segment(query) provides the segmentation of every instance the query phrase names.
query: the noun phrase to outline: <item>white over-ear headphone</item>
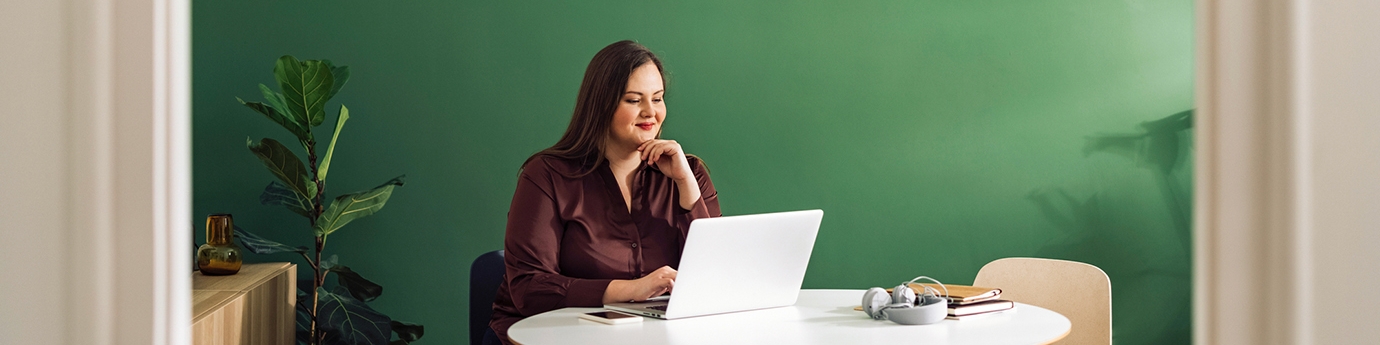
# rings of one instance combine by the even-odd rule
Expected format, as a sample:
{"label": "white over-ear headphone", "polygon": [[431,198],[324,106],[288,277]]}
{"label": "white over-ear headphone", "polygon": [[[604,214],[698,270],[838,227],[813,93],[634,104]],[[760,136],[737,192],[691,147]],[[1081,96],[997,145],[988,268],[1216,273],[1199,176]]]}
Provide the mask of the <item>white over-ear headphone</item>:
{"label": "white over-ear headphone", "polygon": [[886,319],[903,325],[920,325],[936,323],[943,320],[947,315],[947,299],[939,295],[939,291],[929,286],[924,286],[921,294],[917,295],[915,291],[908,285],[922,279],[932,281],[944,289],[944,296],[948,295],[947,287],[935,279],[925,276],[919,276],[894,288],[889,295],[883,288],[877,287],[870,288],[864,295],[862,301],[863,311],[872,318],[878,320]]}

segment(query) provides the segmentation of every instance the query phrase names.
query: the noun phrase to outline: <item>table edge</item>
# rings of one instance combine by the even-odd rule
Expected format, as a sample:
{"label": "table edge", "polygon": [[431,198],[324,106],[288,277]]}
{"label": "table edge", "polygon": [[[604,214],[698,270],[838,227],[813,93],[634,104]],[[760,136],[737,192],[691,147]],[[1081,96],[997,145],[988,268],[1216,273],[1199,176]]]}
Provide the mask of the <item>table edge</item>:
{"label": "table edge", "polygon": [[[1071,333],[1072,327],[1072,320],[1060,313],[1051,309],[1030,304],[1012,301],[1017,307],[1032,308],[1038,308],[1050,312],[1063,318],[1069,325],[1061,334],[1049,340],[1039,343],[1047,345],[1055,343],[1064,339]],[[561,312],[572,309],[589,310],[601,310],[603,307],[563,307],[565,308],[556,309],[524,318],[513,324],[511,327],[515,327],[523,321],[533,318],[548,314]],[[867,290],[857,289],[801,289],[800,292],[809,291],[840,291],[863,292]],[[510,333],[508,339],[509,343],[520,345],[523,344],[512,338]]]}

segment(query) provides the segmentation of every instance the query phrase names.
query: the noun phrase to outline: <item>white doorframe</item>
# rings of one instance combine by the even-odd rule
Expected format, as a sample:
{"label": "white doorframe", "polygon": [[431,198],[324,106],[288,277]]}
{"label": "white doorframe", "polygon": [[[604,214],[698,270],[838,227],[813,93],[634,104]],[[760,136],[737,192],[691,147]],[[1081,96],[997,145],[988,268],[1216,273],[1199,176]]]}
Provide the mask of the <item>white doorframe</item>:
{"label": "white doorframe", "polygon": [[1296,77],[1290,62],[1298,58],[1292,48],[1294,36],[1289,30],[1295,9],[1287,2],[1259,2],[1247,0],[1200,0],[1197,5],[1196,75],[1197,122],[1195,126],[1195,165],[1194,342],[1200,344],[1267,344],[1294,343],[1307,329],[1296,321],[1297,303],[1308,301],[1308,295],[1298,300],[1287,298],[1305,287],[1297,286],[1297,259],[1307,258],[1295,244],[1308,241],[1297,225],[1300,195],[1294,188],[1299,173],[1298,164],[1306,153],[1295,150],[1300,134],[1291,130],[1302,114],[1292,109]]}
{"label": "white doorframe", "polygon": [[1380,297],[1372,293],[1380,283],[1380,273],[1373,268],[1380,259],[1380,136],[1380,68],[1380,3],[1372,0],[1199,0],[1196,8],[1197,102],[1195,181],[1194,342],[1200,344],[1259,344],[1380,343]]}
{"label": "white doorframe", "polygon": [[67,332],[70,344],[188,344],[190,340],[190,284],[192,247],[190,209],[190,8],[188,0],[69,0],[70,87],[69,140],[70,260],[67,264]]}

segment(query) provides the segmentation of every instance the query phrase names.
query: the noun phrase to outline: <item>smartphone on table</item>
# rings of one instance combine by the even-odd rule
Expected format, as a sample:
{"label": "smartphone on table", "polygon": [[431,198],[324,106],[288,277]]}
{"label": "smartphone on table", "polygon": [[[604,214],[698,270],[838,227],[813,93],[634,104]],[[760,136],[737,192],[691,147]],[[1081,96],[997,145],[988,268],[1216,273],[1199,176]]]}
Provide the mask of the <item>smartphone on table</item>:
{"label": "smartphone on table", "polygon": [[642,317],[610,311],[598,311],[581,314],[579,318],[583,319],[608,324],[612,325],[617,324],[639,323],[643,321]]}

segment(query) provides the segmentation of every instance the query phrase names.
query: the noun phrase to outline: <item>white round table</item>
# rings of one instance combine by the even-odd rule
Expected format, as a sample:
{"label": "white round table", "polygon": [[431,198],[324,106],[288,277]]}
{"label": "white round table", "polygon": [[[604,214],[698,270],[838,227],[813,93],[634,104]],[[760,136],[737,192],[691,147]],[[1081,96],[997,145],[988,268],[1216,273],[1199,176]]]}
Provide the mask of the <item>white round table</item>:
{"label": "white round table", "polygon": [[508,334],[513,341],[525,345],[568,344],[769,344],[1046,344],[1063,338],[1071,330],[1071,323],[1066,317],[1044,308],[1018,303],[1015,309],[971,319],[943,321],[937,324],[909,326],[871,319],[853,308],[859,305],[864,290],[801,290],[798,301],[794,306],[670,320],[647,318],[641,323],[610,325],[579,319],[581,313],[603,310],[599,308],[563,308],[520,320],[509,329]]}

